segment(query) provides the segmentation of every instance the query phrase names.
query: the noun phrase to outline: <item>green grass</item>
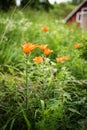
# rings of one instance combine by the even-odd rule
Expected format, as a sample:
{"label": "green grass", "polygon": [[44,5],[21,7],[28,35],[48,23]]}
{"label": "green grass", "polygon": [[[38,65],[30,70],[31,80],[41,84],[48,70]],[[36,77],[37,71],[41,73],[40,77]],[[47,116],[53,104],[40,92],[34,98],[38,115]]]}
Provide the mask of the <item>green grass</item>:
{"label": "green grass", "polygon": [[[0,53],[0,62],[1,66],[7,65],[10,64],[19,66],[22,61],[23,63],[23,53],[21,47],[22,44],[26,41],[26,42],[30,42],[38,44],[43,44],[41,43],[48,44],[50,48],[54,50],[54,52],[52,56],[52,60],[55,60],[56,55],[57,56],[68,55],[70,60],[69,64],[68,64],[70,71],[72,70],[73,72],[71,73],[76,73],[77,77],[80,75],[81,77],[85,77],[86,70],[83,70],[82,69],[82,68],[86,68],[83,60],[79,58],[80,51],[74,49],[73,44],[76,43],[81,44],[83,35],[80,29],[76,29],[76,26],[70,27],[70,28],[61,23],[57,20],[56,19],[52,19],[51,14],[43,11],[41,12],[39,11],[24,9],[23,12],[21,8],[21,10],[16,9],[15,11],[12,10],[14,12],[12,17],[11,14],[11,10],[10,12],[6,13],[1,12],[0,15],[1,32],[0,35],[1,39],[0,46],[1,46]],[[47,32],[48,33],[42,32],[41,27],[43,26],[47,26],[49,27],[49,31]],[[33,58],[35,55],[39,55],[41,52],[36,51],[38,52],[33,53]],[[70,32],[70,29],[71,27],[75,31],[74,32]],[[80,68],[76,67],[80,64],[81,64],[81,67]],[[78,74],[78,69],[80,73],[82,74]],[[85,72],[83,73],[82,71],[83,71]],[[3,18],[2,16],[3,13]],[[10,19],[11,16],[12,18]],[[41,14],[41,18],[40,16]],[[72,68],[71,66],[72,64]]]}
{"label": "green grass", "polygon": [[[57,20],[51,11],[48,13],[42,10],[41,11],[33,10],[29,8],[21,9],[17,9],[15,8],[6,13],[0,11],[0,104],[0,126],[1,130],[13,130],[17,129],[26,130],[65,130],[69,129],[72,130],[76,130],[85,129],[85,123],[83,123],[87,121],[87,94],[86,90],[87,80],[87,61],[80,57],[81,53],[80,48],[76,49],[74,47],[74,43],[78,43],[81,47],[86,39],[86,32],[78,28],[77,30],[76,25],[68,26],[63,23],[58,19]],[[25,67],[25,59],[24,54],[21,47],[25,41],[34,43],[39,45],[42,44],[48,44],[49,48],[53,50],[53,53],[49,55],[44,63],[37,65],[34,63],[33,59],[35,56],[44,55],[40,49],[37,49],[31,53],[30,58],[28,61],[28,80],[29,82],[28,87],[30,87],[28,91],[28,108],[26,108],[26,84],[25,80],[26,76]],[[69,60],[62,63],[56,63],[56,57],[64,56],[64,55],[68,56]],[[46,26],[50,29],[46,32],[44,32],[40,29],[44,26]]]}

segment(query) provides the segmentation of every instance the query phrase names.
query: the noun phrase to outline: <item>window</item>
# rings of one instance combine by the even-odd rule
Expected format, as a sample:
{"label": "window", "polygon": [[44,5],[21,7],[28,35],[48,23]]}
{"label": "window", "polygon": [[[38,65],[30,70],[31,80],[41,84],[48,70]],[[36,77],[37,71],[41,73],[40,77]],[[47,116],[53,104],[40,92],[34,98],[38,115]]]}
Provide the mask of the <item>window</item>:
{"label": "window", "polygon": [[87,12],[87,8],[82,8],[82,12]]}
{"label": "window", "polygon": [[76,20],[79,24],[81,22],[82,16],[80,12],[79,13],[78,12],[76,16]]}

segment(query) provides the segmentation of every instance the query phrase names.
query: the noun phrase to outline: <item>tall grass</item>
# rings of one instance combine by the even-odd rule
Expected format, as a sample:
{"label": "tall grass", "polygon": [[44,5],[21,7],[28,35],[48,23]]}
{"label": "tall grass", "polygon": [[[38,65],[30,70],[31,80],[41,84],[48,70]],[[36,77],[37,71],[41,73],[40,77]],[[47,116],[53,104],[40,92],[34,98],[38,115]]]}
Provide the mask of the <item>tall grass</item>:
{"label": "tall grass", "polygon": [[[0,122],[0,126],[1,130],[13,130],[17,129],[26,130],[68,130],[66,129],[75,130],[80,130],[80,129],[84,130],[85,126],[87,111],[87,97],[86,86],[87,72],[86,61],[80,57],[81,52],[79,47],[78,49],[74,48],[74,44],[78,43],[80,47],[86,38],[86,34],[80,29],[76,29],[76,25],[68,26],[60,22],[59,20],[54,18],[53,14],[42,11],[33,10],[26,8],[23,10],[16,9],[12,15],[11,15],[11,11],[6,13],[0,12],[0,35],[1,39],[0,46],[0,89],[0,117],[1,115]],[[39,45],[44,44],[48,44],[48,47],[53,50],[53,53],[43,59],[47,61],[38,65],[34,63],[33,58],[36,56],[43,56],[41,49],[34,50],[28,59],[28,85],[29,89],[27,97],[28,99],[28,108],[26,108],[26,95],[25,90],[26,92],[25,83],[25,59],[24,55],[22,51],[22,44],[25,42],[31,42]],[[61,63],[56,63],[56,57],[61,57],[63,56],[68,56],[69,58],[68,60]],[[46,25],[48,27],[48,31],[44,32],[41,28]],[[11,17],[11,21],[9,18]]]}

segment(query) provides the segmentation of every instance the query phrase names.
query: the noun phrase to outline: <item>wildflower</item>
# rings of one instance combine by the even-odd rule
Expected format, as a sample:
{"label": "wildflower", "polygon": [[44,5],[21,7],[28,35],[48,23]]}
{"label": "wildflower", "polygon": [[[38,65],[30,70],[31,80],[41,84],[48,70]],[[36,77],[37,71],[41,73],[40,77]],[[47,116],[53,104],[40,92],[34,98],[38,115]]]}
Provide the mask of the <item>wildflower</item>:
{"label": "wildflower", "polygon": [[56,60],[58,63],[62,63],[61,62],[69,59],[69,57],[67,56],[61,56],[63,57],[56,58]]}
{"label": "wildflower", "polygon": [[68,60],[70,58],[67,56],[63,56],[62,59],[64,60]]}
{"label": "wildflower", "polygon": [[48,55],[54,51],[52,50],[51,50],[47,48],[44,50],[44,54],[47,55]]}
{"label": "wildflower", "polygon": [[37,47],[37,45],[30,43],[24,43],[22,46],[23,52],[26,54],[28,54],[32,51]]}
{"label": "wildflower", "polygon": [[43,26],[41,29],[45,32],[46,32],[50,29],[46,26]]}
{"label": "wildflower", "polygon": [[75,43],[74,46],[74,48],[78,49],[80,47],[78,43]]}
{"label": "wildflower", "polygon": [[56,60],[59,64],[60,63],[64,60],[63,59],[61,56],[60,58],[56,58]]}
{"label": "wildflower", "polygon": [[44,51],[47,47],[49,45],[45,44],[47,45],[42,44],[42,46],[41,44],[39,48]]}
{"label": "wildflower", "polygon": [[37,64],[38,64],[42,62],[43,62],[43,58],[40,56],[36,57],[33,59]]}

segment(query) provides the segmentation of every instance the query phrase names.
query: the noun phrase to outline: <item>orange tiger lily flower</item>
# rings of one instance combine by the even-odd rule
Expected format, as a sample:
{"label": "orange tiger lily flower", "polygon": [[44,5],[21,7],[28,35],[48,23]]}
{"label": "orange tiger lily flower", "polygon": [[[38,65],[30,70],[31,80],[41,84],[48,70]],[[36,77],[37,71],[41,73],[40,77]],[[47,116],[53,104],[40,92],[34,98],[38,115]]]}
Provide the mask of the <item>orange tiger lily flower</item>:
{"label": "orange tiger lily flower", "polygon": [[41,29],[45,32],[46,32],[50,29],[46,26],[43,26]]}
{"label": "orange tiger lily flower", "polygon": [[33,59],[37,64],[38,64],[42,62],[43,62],[43,58],[40,56],[36,57]]}
{"label": "orange tiger lily flower", "polygon": [[39,46],[40,49],[44,51],[47,47],[49,45],[45,44],[47,45],[43,44]]}
{"label": "orange tiger lily flower", "polygon": [[56,58],[56,60],[58,63],[62,63],[61,62],[69,59],[69,57],[67,56],[61,56],[63,57]]}
{"label": "orange tiger lily flower", "polygon": [[74,48],[78,49],[80,47],[78,43],[75,43],[74,46]]}
{"label": "orange tiger lily flower", "polygon": [[60,63],[64,60],[63,59],[61,56],[60,58],[56,58],[56,60],[59,64]]}
{"label": "orange tiger lily flower", "polygon": [[24,43],[22,46],[23,52],[26,54],[28,54],[36,48],[37,48],[37,45],[30,43]]}
{"label": "orange tiger lily flower", "polygon": [[63,56],[62,59],[64,60],[68,60],[70,58],[67,56]]}
{"label": "orange tiger lily flower", "polygon": [[51,50],[47,48],[44,50],[44,54],[47,55],[48,55],[54,51],[52,50]]}

